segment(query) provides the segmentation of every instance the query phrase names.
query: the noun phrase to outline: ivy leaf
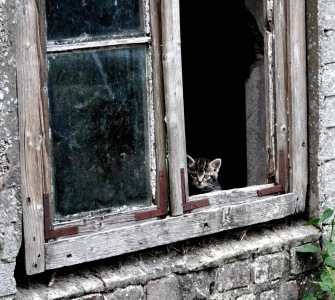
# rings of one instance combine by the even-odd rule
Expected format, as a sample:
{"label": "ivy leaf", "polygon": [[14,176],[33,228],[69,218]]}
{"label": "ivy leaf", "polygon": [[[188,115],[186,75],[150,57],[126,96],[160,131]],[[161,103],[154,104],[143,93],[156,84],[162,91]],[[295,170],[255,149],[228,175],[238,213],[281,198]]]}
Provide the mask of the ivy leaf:
{"label": "ivy leaf", "polygon": [[[323,282],[331,282],[331,279],[328,272],[327,273],[327,269],[323,269],[320,274],[320,280]],[[318,282],[314,282],[318,284],[320,283]]]}
{"label": "ivy leaf", "polygon": [[307,245],[303,245],[299,247],[296,251],[298,252],[309,253],[316,253],[320,251],[320,249],[314,245],[312,244],[305,244]]}
{"label": "ivy leaf", "polygon": [[326,249],[328,255],[330,256],[335,253],[335,245],[334,243],[329,241],[330,240],[324,240],[324,242]]}
{"label": "ivy leaf", "polygon": [[326,209],[320,219],[320,223],[322,223],[326,220],[332,216],[333,212],[333,210],[329,208],[327,209]]}
{"label": "ivy leaf", "polygon": [[303,224],[305,226],[314,225],[319,223],[320,219],[318,218],[315,218],[311,219]]}
{"label": "ivy leaf", "polygon": [[335,260],[333,258],[329,257],[327,257],[324,262],[325,264],[331,267],[335,268]]}
{"label": "ivy leaf", "polygon": [[329,292],[331,292],[332,288],[332,284],[329,282],[318,282],[318,284],[322,291]]}
{"label": "ivy leaf", "polygon": [[319,298],[317,298],[311,294],[309,293],[305,295],[304,295],[302,299],[303,300],[316,300]]}

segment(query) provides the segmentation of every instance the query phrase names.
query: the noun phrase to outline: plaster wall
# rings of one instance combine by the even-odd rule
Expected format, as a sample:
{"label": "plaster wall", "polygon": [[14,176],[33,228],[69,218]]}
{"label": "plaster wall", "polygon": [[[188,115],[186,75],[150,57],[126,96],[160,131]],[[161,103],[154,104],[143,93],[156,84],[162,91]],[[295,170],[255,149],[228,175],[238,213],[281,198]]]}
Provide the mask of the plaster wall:
{"label": "plaster wall", "polygon": [[18,116],[16,90],[16,75],[15,54],[16,32],[15,9],[16,4],[14,0],[2,0],[0,3],[0,296],[16,293],[16,282],[14,276],[14,271],[16,264],[16,260],[22,240],[22,224],[21,222],[22,214],[20,202],[20,182],[18,121]]}

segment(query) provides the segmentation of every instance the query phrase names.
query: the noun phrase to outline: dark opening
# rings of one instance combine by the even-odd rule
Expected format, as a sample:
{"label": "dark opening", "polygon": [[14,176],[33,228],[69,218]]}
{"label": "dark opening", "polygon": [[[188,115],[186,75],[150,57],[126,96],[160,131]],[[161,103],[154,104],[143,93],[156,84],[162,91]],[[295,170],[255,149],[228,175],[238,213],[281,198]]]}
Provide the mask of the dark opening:
{"label": "dark opening", "polygon": [[258,49],[256,45],[262,39],[255,20],[245,5],[243,0],[226,1],[223,9],[211,4],[207,4],[197,1],[180,0],[181,39],[185,120],[187,154],[193,157],[206,157],[210,159],[221,158],[222,163],[218,177],[223,189],[227,189],[247,186],[246,122],[245,81],[249,75],[250,66],[255,62]]}

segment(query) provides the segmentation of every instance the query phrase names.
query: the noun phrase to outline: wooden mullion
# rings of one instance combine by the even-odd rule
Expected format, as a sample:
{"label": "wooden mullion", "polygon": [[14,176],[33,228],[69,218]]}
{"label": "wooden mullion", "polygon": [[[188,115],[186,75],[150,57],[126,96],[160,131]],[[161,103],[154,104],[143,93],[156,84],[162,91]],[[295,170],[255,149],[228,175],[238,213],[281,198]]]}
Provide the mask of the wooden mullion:
{"label": "wooden mullion", "polygon": [[[288,60],[287,53],[288,49],[287,32],[287,0],[277,0],[273,2],[274,32],[274,49],[273,53],[274,57],[274,65],[275,73],[274,80],[275,96],[275,118],[274,122],[275,130],[275,138],[276,136],[275,145],[275,177],[278,181],[280,177],[279,172],[284,171],[279,168],[280,162],[280,150],[282,150],[285,154],[286,165],[288,165],[289,143],[289,139],[290,129],[288,121],[288,102],[289,98],[288,85]],[[284,188],[286,191],[288,188],[288,180],[286,180]],[[285,170],[285,177],[288,178],[288,167]]]}
{"label": "wooden mullion", "polygon": [[288,0],[288,49],[288,55],[289,85],[290,103],[289,114],[291,118],[290,143],[290,180],[289,184],[291,190],[295,193],[297,201],[297,211],[304,211],[306,204],[306,200],[308,176],[308,163],[307,130],[308,126],[307,115],[307,91],[306,80],[307,76],[306,65],[306,33],[305,10],[306,0]]}
{"label": "wooden mullion", "polygon": [[17,49],[18,49],[17,58],[17,85],[19,120],[19,129],[21,172],[21,192],[23,211],[23,218],[25,249],[25,255],[26,271],[28,275],[43,272],[45,269],[45,247],[43,212],[43,191],[50,190],[49,171],[49,153],[48,140],[49,142],[48,129],[46,124],[47,116],[47,82],[45,62],[46,45],[45,20],[44,14],[45,10],[45,1],[41,0],[21,0],[17,8],[18,20],[17,32],[18,40]]}
{"label": "wooden mullion", "polygon": [[[152,101],[154,110],[155,146],[156,169],[167,174],[166,153],[166,125],[164,119],[166,113],[165,109],[162,63],[162,52],[161,14],[161,7],[159,1],[154,0],[150,0],[150,24],[152,40],[152,97],[151,101]],[[157,181],[155,199],[159,199],[161,195],[161,183],[160,185],[161,177],[161,173],[156,171],[156,183]],[[168,178],[165,176],[166,181],[164,185],[166,187]]]}
{"label": "wooden mullion", "polygon": [[168,148],[169,157],[168,155],[169,177],[170,211],[172,216],[183,215],[183,208],[181,194],[180,167],[186,168],[186,142],[185,131],[182,76],[180,23],[179,6],[179,0],[161,0],[162,24],[162,57],[165,57],[162,61],[164,85],[164,90],[166,114],[166,121]]}

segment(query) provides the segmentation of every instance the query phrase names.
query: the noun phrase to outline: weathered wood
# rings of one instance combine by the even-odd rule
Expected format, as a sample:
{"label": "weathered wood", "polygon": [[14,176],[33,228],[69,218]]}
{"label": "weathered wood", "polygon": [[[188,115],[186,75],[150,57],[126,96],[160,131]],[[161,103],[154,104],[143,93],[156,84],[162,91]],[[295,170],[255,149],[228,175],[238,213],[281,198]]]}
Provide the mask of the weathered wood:
{"label": "weathered wood", "polygon": [[[44,0],[22,0],[18,8],[18,55],[17,59],[21,154],[22,170],[22,199],[23,205],[26,263],[27,274],[41,273],[46,269],[52,269],[100,259],[232,229],[255,224],[289,216],[304,208],[306,185],[306,151],[304,147],[306,114],[305,97],[304,49],[300,41],[301,28],[304,14],[301,1],[274,0],[275,32],[268,35],[266,47],[269,53],[275,53],[274,68],[267,69],[269,79],[267,83],[270,107],[268,117],[271,122],[269,143],[271,150],[282,147],[288,150],[288,134],[282,131],[283,126],[293,125],[290,134],[291,149],[290,154],[291,179],[290,186],[292,193],[275,196],[257,197],[257,190],[274,185],[250,186],[245,188],[214,192],[190,197],[189,202],[205,198],[209,200],[210,206],[195,209],[190,213],[183,214],[182,205],[181,168],[186,169],[186,158],[180,47],[179,14],[179,2],[175,0],[150,0],[151,9],[152,51],[153,58],[152,71],[152,104],[154,108],[155,130],[156,153],[151,154],[153,160],[157,154],[157,171],[166,171],[165,160],[166,148],[165,125],[167,129],[167,135],[169,159],[168,163],[171,189],[171,211],[173,216],[136,221],[134,213],[158,207],[136,208],[116,213],[102,214],[92,217],[86,217],[56,225],[54,227],[78,225],[79,235],[68,236],[44,243],[43,216],[42,198],[44,192],[50,192],[50,172],[47,122],[48,118],[45,55]],[[58,48],[54,45],[47,49],[51,51],[67,51],[69,45]],[[148,37],[129,39],[135,43],[148,41]],[[85,44],[83,48],[101,46],[98,41],[91,44]],[[163,26],[163,39],[159,40],[161,22]],[[292,115],[291,125],[287,120],[287,111]],[[272,64],[272,54],[267,56],[267,63]],[[275,85],[271,82],[273,71],[275,75]],[[295,11],[299,13],[300,19],[295,19]],[[287,46],[292,48],[287,54]],[[286,37],[286,24],[289,28]],[[163,121],[165,113],[167,124]],[[160,20],[160,8],[163,16]],[[187,186],[187,175],[184,180]],[[292,106],[287,110],[292,100]]]}
{"label": "weathered wood", "polygon": [[[274,18],[274,60],[275,64],[274,69],[275,75],[274,79],[275,95],[275,121],[274,126],[276,126],[276,159],[275,177],[278,182],[279,178],[279,156],[280,149],[284,151],[286,163],[285,162],[286,170],[285,174],[288,179],[288,165],[287,159],[288,155],[288,140],[289,126],[287,118],[288,100],[287,73],[287,49],[286,30],[287,22],[286,15],[287,9],[286,5],[286,0],[275,0],[273,10]],[[288,187],[288,180],[286,181],[285,191]]]}
{"label": "weathered wood", "polygon": [[284,217],[294,213],[296,208],[293,194],[286,194],[277,196],[267,197],[234,205],[215,207],[203,212],[187,214],[182,216],[170,217],[165,219],[139,222],[136,226],[127,226],[113,230],[71,238],[64,240],[51,242],[46,244],[46,268],[51,269],[81,263],[85,261],[91,261],[153,247],[187,239],[215,233],[234,228],[252,225],[254,224]]}
{"label": "weathered wood", "polygon": [[274,38],[273,25],[274,20],[273,11],[273,1],[265,1],[264,13],[266,17],[265,24],[266,27],[264,31],[264,63],[265,81],[266,115],[267,124],[266,133],[266,145],[268,153],[268,177],[275,175],[275,159],[276,139],[275,116],[274,77],[275,72],[274,69],[274,47],[273,42]]}
{"label": "weathered wood", "polygon": [[47,47],[47,49],[48,53],[69,51],[81,49],[85,49],[101,47],[108,47],[125,45],[130,44],[145,44],[150,42],[151,41],[151,37],[138,37],[134,38],[124,38],[116,39],[110,40],[112,39],[97,41],[93,41],[77,43],[59,44],[54,44],[54,42],[48,42]]}
{"label": "weathered wood", "polygon": [[[146,211],[149,209],[134,209],[117,213],[107,213],[94,216],[85,217],[75,220],[70,220],[67,222],[55,224],[53,228],[57,229],[68,226],[78,226],[79,231],[79,235],[90,233],[95,233],[114,229],[126,226],[132,226],[140,223],[135,219],[135,214],[140,211]],[[267,184],[265,185],[251,186],[243,188],[218,191],[205,194],[195,195],[190,197],[190,201],[196,201],[205,198],[209,200],[210,205],[205,207],[194,209],[193,212],[198,212],[210,210],[214,207],[225,205],[225,206],[243,203],[247,200],[249,202],[261,199],[257,194],[257,190],[274,186],[271,184]],[[150,219],[153,220],[157,220],[162,219],[159,217]],[[65,236],[62,238],[58,238],[58,240],[69,238]],[[156,209],[155,205],[150,209]]]}
{"label": "weathered wood", "polygon": [[[166,133],[164,119],[165,114],[164,97],[162,62],[162,58],[161,47],[162,43],[161,36],[161,20],[160,1],[154,0],[150,0],[151,24],[152,45],[153,75],[153,80],[152,91],[154,111],[155,127],[155,143],[156,149],[152,149],[156,156],[155,158],[156,162],[156,183],[160,182],[159,174],[162,172],[166,175],[165,178],[166,182],[165,186],[168,186],[167,180],[168,178],[167,174],[168,174],[166,166]],[[156,199],[155,203],[159,205],[157,198],[159,201],[160,189],[159,183],[156,187]]]}
{"label": "weathered wood", "polygon": [[[287,157],[286,162],[286,178],[288,178],[285,188],[296,194],[297,208],[299,212],[305,210],[307,177],[307,119],[306,68],[305,13],[305,3],[303,0],[299,1],[293,1],[277,0],[273,2],[273,9],[268,6],[267,13],[267,22],[270,30],[274,23],[274,30],[267,32],[266,55],[268,71],[267,84],[267,95],[269,95],[268,118],[275,129],[275,134],[273,134],[273,129],[270,127],[268,138],[270,149],[277,149],[275,169],[276,171],[276,181],[279,177],[279,151],[282,149]],[[274,58],[274,70],[271,61]],[[274,81],[272,84],[272,75],[274,74]]]}
{"label": "weathered wood", "polygon": [[[204,194],[195,195],[190,197],[190,201],[195,201],[200,199],[207,198],[209,199],[210,206],[219,205],[233,205],[245,202],[246,201],[250,202],[256,199],[260,199],[257,193],[258,190],[266,188],[273,187],[275,184],[266,184],[262,185],[258,185],[250,186],[243,188],[238,188],[234,189],[217,191]],[[204,207],[203,210],[207,210]]]}
{"label": "weathered wood", "polygon": [[[168,151],[169,178],[170,184],[170,209],[173,216],[180,215],[183,213],[182,201],[181,172],[182,167],[186,171],[186,144],[184,122],[184,111],[182,81],[181,54],[180,20],[179,17],[179,0],[162,0],[162,50],[165,96]],[[188,184],[187,172],[185,172],[185,186]]]}
{"label": "weathered wood", "polygon": [[292,120],[290,139],[291,144],[290,167],[290,184],[295,195],[297,203],[297,211],[301,212],[305,209],[307,189],[308,173],[307,148],[307,106],[306,65],[305,14],[305,0],[289,0],[288,22],[289,34],[288,46],[289,74],[289,85],[291,102],[290,113]]}
{"label": "weathered wood", "polygon": [[45,73],[44,58],[45,51],[44,26],[44,19],[43,15],[44,7],[44,1],[36,0],[24,0],[17,3],[18,25],[17,82],[20,134],[20,146],[21,174],[22,182],[21,189],[23,212],[24,234],[25,245],[26,265],[27,274],[32,274],[44,271],[44,262],[45,258],[44,245],[43,208],[43,193],[50,190],[50,184],[48,180],[49,164],[49,153],[47,144],[48,138],[48,131],[45,126],[46,114],[46,97],[47,85]]}

